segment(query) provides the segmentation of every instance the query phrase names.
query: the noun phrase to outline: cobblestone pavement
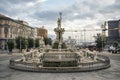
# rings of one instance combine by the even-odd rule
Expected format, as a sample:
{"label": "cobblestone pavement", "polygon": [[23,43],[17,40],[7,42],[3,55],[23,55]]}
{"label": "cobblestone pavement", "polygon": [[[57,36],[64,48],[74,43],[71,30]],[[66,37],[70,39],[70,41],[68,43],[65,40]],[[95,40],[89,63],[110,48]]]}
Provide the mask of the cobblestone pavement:
{"label": "cobblestone pavement", "polygon": [[18,54],[9,55],[7,54],[0,54],[0,80],[120,80],[120,54],[113,54],[106,52],[101,52],[103,53],[98,53],[104,55],[105,55],[110,57],[111,63],[111,67],[107,69],[96,71],[91,72],[87,72],[71,73],[44,73],[28,72],[20,71],[11,69],[10,70],[8,66],[9,60],[12,56],[13,57],[17,56]]}

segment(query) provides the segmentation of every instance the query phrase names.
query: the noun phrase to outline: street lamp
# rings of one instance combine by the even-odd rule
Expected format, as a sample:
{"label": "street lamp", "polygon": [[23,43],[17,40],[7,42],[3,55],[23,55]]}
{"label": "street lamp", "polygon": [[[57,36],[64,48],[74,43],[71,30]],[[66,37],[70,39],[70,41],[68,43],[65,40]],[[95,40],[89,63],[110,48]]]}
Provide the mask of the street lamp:
{"label": "street lamp", "polygon": [[104,24],[101,25],[102,31],[102,50],[103,50],[105,38],[105,31],[107,30],[106,27],[106,22],[105,20]]}
{"label": "street lamp", "polygon": [[21,40],[22,32],[20,28],[20,30],[20,53],[21,51]]}
{"label": "street lamp", "polygon": [[22,31],[23,29],[21,25],[20,32],[20,52],[22,52]]}
{"label": "street lamp", "polygon": [[84,31],[84,47],[86,47],[86,29],[82,30]]}

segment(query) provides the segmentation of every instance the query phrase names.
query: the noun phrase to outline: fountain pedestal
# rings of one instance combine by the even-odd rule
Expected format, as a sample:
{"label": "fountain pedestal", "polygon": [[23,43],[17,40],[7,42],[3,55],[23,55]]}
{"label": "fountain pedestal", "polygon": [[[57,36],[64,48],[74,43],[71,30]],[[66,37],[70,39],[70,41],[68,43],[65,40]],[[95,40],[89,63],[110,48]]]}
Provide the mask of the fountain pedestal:
{"label": "fountain pedestal", "polygon": [[63,42],[63,34],[65,30],[63,29],[65,28],[61,28],[61,24],[62,16],[61,18],[62,13],[59,14],[60,16],[57,21],[57,23],[58,27],[54,29],[54,30],[56,34],[56,38],[55,43],[58,43],[58,49],[61,50],[62,46],[61,46]]}

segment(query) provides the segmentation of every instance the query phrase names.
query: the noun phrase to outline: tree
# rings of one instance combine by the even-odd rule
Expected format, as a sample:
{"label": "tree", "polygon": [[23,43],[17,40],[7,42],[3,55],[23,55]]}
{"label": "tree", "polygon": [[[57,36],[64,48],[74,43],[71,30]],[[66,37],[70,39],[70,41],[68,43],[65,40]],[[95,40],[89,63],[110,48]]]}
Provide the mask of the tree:
{"label": "tree", "polygon": [[[58,49],[59,43],[57,42],[55,42],[52,47],[54,49]],[[62,49],[66,49],[67,47],[65,43],[62,43],[61,46]]]}
{"label": "tree", "polygon": [[96,46],[99,50],[103,48],[105,46],[106,40],[105,42],[103,38],[102,40],[103,36],[101,34],[97,34],[96,38],[95,36],[96,41],[95,39],[96,45]]}
{"label": "tree", "polygon": [[118,42],[113,42],[113,46],[115,47],[118,47]]}
{"label": "tree", "polygon": [[58,47],[59,43],[57,42],[55,42],[52,47],[54,49],[58,49]]}
{"label": "tree", "polygon": [[17,36],[15,40],[16,42],[16,48],[20,50],[21,53],[22,51],[22,49],[26,49],[26,48],[28,44],[27,43],[27,39],[23,37],[18,36],[18,38]]}
{"label": "tree", "polygon": [[34,46],[34,42],[33,38],[28,38],[28,48],[33,48]]}
{"label": "tree", "polygon": [[67,47],[65,43],[62,43],[62,49],[66,49]]}
{"label": "tree", "polygon": [[35,46],[36,48],[40,47],[39,39],[37,37],[35,40]]}
{"label": "tree", "polygon": [[102,48],[102,38],[101,34],[97,34],[95,42],[96,42],[96,47],[98,48]]}
{"label": "tree", "polygon": [[12,51],[14,47],[14,40],[10,39],[10,41],[9,39],[7,43],[9,51],[9,52],[13,52]]}
{"label": "tree", "polygon": [[52,39],[50,38],[44,38],[44,41],[45,45],[52,45]]}
{"label": "tree", "polygon": [[52,39],[50,38],[48,38],[49,42],[49,45],[52,45]]}

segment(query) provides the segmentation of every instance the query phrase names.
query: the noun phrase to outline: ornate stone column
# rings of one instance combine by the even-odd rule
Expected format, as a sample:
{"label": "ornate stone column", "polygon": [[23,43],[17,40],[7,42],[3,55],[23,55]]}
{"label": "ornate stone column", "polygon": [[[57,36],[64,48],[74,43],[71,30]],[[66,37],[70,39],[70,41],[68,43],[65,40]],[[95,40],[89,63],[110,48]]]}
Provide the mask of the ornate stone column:
{"label": "ornate stone column", "polygon": [[61,24],[62,16],[61,18],[62,13],[59,14],[60,16],[57,21],[57,23],[58,27],[54,29],[56,36],[56,40],[55,41],[59,44],[58,47],[60,50],[61,48],[61,46],[63,42],[63,36],[62,36],[65,30],[63,29],[65,28],[61,28]]}

